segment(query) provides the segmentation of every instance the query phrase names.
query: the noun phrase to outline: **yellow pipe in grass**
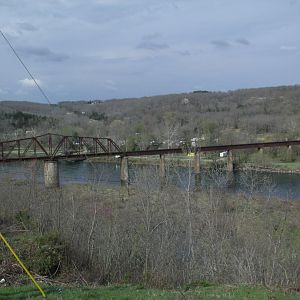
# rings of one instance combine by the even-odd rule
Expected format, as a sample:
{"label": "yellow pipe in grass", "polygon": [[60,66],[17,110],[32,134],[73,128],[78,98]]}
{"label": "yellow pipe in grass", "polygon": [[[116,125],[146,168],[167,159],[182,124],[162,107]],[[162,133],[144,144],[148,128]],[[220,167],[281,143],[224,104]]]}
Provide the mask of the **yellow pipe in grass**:
{"label": "yellow pipe in grass", "polygon": [[41,287],[37,282],[32,275],[25,266],[15,252],[8,242],[0,232],[0,237],[4,243],[5,244],[16,259],[20,265],[24,270],[34,284],[40,292],[44,298],[46,298],[46,294],[45,293]]}

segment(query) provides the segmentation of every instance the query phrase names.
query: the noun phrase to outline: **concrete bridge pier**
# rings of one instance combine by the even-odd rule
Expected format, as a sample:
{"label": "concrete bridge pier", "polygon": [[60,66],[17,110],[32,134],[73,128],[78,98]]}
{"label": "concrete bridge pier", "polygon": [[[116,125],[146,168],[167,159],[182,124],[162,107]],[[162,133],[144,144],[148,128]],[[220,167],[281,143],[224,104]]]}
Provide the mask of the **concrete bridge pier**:
{"label": "concrete bridge pier", "polygon": [[233,172],[234,170],[234,163],[232,150],[229,150],[227,153],[227,171],[229,172]]}
{"label": "concrete bridge pier", "polygon": [[201,177],[200,170],[201,172],[200,157],[200,151],[198,150],[196,150],[194,157],[194,165],[195,183],[195,188],[196,190],[200,190],[201,188]]}
{"label": "concrete bridge pier", "polygon": [[59,172],[58,161],[56,160],[47,160],[45,161],[44,162],[44,181],[45,187],[50,188],[58,188],[60,184],[59,183]]}
{"label": "concrete bridge pier", "polygon": [[291,145],[289,145],[287,149],[287,159],[288,161],[292,161],[293,159],[293,149]]}
{"label": "concrete bridge pier", "polygon": [[162,189],[166,184],[166,168],[165,159],[165,155],[160,155],[159,173],[159,179],[160,189]]}
{"label": "concrete bridge pier", "polygon": [[232,150],[229,150],[227,153],[227,186],[230,187],[234,185],[235,176],[234,173],[234,159]]}
{"label": "concrete bridge pier", "polygon": [[127,188],[128,188],[129,184],[129,180],[128,163],[128,157],[121,157],[120,175],[121,186]]}

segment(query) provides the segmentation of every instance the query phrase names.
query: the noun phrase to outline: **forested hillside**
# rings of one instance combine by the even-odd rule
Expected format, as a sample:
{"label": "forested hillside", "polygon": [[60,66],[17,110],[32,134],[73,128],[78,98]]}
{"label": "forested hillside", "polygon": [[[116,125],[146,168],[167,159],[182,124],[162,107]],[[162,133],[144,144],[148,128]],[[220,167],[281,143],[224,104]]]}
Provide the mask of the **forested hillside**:
{"label": "forested hillside", "polygon": [[253,141],[283,140],[300,138],[300,85],[267,88],[247,89],[224,92],[216,92],[198,91],[187,93],[129,99],[98,100],[91,99],[84,101],[67,101],[51,105],[38,103],[11,101],[0,101],[0,117],[1,139],[5,139],[28,135],[43,133],[47,131],[73,135],[83,135],[110,136],[125,148],[129,150],[146,148],[154,141],[164,147],[178,146],[182,140],[189,144],[192,138],[198,138],[200,145],[248,142]]}

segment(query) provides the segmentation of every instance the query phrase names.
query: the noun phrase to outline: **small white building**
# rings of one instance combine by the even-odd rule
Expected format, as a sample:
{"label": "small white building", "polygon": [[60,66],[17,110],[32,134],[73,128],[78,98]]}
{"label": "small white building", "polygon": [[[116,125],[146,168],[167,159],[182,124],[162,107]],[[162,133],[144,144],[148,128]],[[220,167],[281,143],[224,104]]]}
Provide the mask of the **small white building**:
{"label": "small white building", "polygon": [[219,154],[220,158],[224,158],[227,157],[227,153],[228,155],[227,151],[223,151],[225,152],[222,152]]}
{"label": "small white building", "polygon": [[26,130],[25,133],[26,135],[35,136],[36,135],[35,130]]}

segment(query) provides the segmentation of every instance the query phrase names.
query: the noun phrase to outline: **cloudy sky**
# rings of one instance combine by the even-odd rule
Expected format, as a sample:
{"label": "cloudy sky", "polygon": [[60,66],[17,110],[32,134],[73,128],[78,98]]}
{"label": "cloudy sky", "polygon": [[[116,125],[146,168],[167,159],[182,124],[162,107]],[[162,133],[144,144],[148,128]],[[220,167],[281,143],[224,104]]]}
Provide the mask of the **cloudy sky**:
{"label": "cloudy sky", "polygon": [[[53,103],[63,100],[123,98],[192,91],[197,89],[214,90],[225,90],[252,87],[300,84],[300,0],[50,0],[0,0],[0,28],[11,42],[45,91]],[[7,99],[45,101],[2,37],[0,35],[0,99]]]}

